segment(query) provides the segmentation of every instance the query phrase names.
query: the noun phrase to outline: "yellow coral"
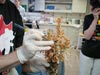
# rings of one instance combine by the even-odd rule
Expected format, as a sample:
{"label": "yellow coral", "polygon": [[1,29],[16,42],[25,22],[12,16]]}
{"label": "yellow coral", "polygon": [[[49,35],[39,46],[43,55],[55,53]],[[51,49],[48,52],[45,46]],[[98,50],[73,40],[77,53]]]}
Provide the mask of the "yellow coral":
{"label": "yellow coral", "polygon": [[67,48],[71,47],[70,46],[70,40],[66,35],[65,37],[64,30],[61,30],[61,29],[60,25],[61,27],[60,21],[61,23],[61,19],[59,18],[58,17],[56,23],[57,21],[56,31],[57,31],[55,34],[53,30],[49,30],[47,36],[46,34],[46,39],[50,40],[54,40],[54,42],[55,42],[53,46],[50,47],[52,47],[50,51],[45,51],[49,53],[46,53],[46,57],[47,57],[49,62],[52,62],[50,61],[58,63],[59,61],[59,57],[60,59],[60,60],[64,61],[64,58],[63,53],[66,49]]}
{"label": "yellow coral", "polygon": [[57,70],[59,62],[64,62],[64,54],[68,47],[69,49],[70,45],[70,40],[66,35],[65,37],[64,30],[61,30],[61,18],[57,18],[56,22],[57,22],[56,30],[56,34],[53,30],[49,30],[47,36],[46,34],[45,39],[49,40],[53,40],[54,41],[54,45],[52,45],[50,50],[49,51],[45,51],[46,58],[48,62],[49,64],[50,62],[50,67],[48,69],[50,74],[48,75],[58,75],[57,72]]}

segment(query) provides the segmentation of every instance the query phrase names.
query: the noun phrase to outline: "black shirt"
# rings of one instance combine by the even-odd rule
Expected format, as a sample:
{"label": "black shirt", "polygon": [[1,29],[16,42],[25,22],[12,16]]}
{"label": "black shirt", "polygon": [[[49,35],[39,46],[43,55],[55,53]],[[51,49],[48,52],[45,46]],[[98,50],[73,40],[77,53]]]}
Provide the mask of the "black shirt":
{"label": "black shirt", "polygon": [[[3,4],[0,4],[0,15],[2,15],[4,19],[5,24],[8,25],[12,20],[13,24],[13,29],[14,35],[15,37],[13,41],[14,45],[14,48],[16,48],[22,45],[23,41],[24,31],[22,19],[20,14],[17,8],[13,3],[8,0],[5,0],[7,1]],[[6,50],[3,50],[2,54],[6,53],[4,51]],[[11,53],[12,49],[12,47],[10,50]],[[0,75],[2,75],[1,72]]]}
{"label": "black shirt", "polygon": [[[0,15],[2,15],[6,24],[9,24],[11,21],[13,22],[13,30],[15,34],[15,38],[14,38],[14,46],[16,48],[22,45],[22,42],[23,42],[24,29],[22,28],[23,27],[23,22],[22,22],[22,19],[20,14],[19,11],[17,10],[17,7],[12,2],[8,0],[6,0],[6,2],[4,4],[0,4]],[[22,27],[21,26],[22,26]]]}
{"label": "black shirt", "polygon": [[[85,38],[82,44],[82,53],[85,55],[89,57],[96,58],[100,58],[100,40],[99,40],[95,37],[100,37],[100,24],[99,26],[97,23],[96,28],[93,35],[92,36],[90,40],[86,40]],[[83,32],[90,27],[91,24],[93,20],[94,19],[93,14],[89,14],[91,15],[86,15],[84,19],[83,28]]]}

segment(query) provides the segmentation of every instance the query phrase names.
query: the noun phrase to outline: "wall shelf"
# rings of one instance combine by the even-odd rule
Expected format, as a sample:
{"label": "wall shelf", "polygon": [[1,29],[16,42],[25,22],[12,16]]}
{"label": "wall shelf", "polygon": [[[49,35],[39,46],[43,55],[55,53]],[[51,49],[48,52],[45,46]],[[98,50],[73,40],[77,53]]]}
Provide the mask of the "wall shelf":
{"label": "wall shelf", "polygon": [[72,4],[72,2],[66,2],[62,1],[64,2],[56,1],[45,1],[45,3],[51,4],[49,3],[56,4]]}
{"label": "wall shelf", "polygon": [[70,10],[50,10],[47,9],[43,11],[45,12],[56,13],[72,13],[72,11]]}
{"label": "wall shelf", "polygon": [[[80,28],[81,26],[81,24],[70,24],[61,23],[61,26],[65,27],[63,26],[68,27]],[[56,26],[58,24],[56,23],[51,23],[53,24],[49,23],[42,23],[44,24],[39,24],[41,27],[41,25],[48,26]]]}

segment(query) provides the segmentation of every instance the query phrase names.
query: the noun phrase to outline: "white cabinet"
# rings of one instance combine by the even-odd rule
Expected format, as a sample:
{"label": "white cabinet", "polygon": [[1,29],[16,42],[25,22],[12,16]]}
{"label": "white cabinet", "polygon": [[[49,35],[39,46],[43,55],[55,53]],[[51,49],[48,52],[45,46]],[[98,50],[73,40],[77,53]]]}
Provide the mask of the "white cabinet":
{"label": "white cabinet", "polygon": [[48,12],[61,13],[86,13],[87,4],[87,0],[45,0],[45,10],[43,11]]}
{"label": "white cabinet", "polygon": [[87,4],[87,0],[73,0],[72,5],[72,12],[75,13],[86,13]]}
{"label": "white cabinet", "polygon": [[72,0],[45,0],[45,12],[49,12],[60,13],[71,13],[72,7]]}
{"label": "white cabinet", "polygon": [[35,0],[35,11],[44,11],[45,7],[45,0]]}

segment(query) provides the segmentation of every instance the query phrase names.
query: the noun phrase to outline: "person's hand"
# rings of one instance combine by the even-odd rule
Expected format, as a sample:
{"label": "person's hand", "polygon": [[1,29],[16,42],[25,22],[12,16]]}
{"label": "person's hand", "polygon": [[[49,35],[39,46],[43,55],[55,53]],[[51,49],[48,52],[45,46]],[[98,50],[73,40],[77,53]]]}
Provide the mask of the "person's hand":
{"label": "person's hand", "polygon": [[48,62],[46,60],[44,56],[40,53],[37,54],[31,59],[29,64],[30,66],[30,70],[33,72],[37,72],[42,71],[40,72],[45,71],[46,71],[46,67],[49,67],[50,66]]}
{"label": "person's hand", "polygon": [[96,18],[98,21],[100,13],[100,8],[95,8],[92,12],[95,20]]}
{"label": "person's hand", "polygon": [[29,29],[28,32],[26,32],[24,37],[23,44],[21,47],[17,48],[17,56],[20,62],[21,64],[22,62],[22,64],[30,59],[34,56],[36,52],[43,50],[49,50],[51,47],[47,45],[51,45],[55,42],[51,41],[42,41],[42,36],[43,36],[45,35],[41,32],[35,29]]}

